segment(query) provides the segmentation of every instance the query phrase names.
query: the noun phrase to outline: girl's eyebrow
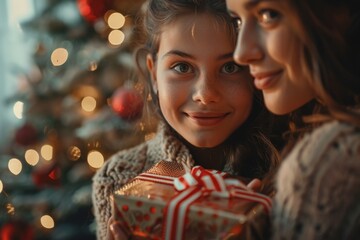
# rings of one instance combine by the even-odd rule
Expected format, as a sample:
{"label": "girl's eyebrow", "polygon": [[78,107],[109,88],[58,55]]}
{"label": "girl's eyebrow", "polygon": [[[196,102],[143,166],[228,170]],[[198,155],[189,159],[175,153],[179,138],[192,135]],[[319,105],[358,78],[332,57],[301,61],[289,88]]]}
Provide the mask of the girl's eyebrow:
{"label": "girl's eyebrow", "polygon": [[177,50],[171,50],[169,51],[162,56],[162,58],[164,58],[168,56],[174,55],[187,58],[194,59],[195,59],[195,57],[191,55],[181,51]]}
{"label": "girl's eyebrow", "polygon": [[[191,59],[195,59],[196,58],[192,55],[178,50],[171,50],[166,53],[161,57],[162,59],[169,56],[174,55],[182,57]],[[233,52],[228,52],[230,53],[226,53],[217,57],[217,60],[221,60],[228,59],[233,57]]]}

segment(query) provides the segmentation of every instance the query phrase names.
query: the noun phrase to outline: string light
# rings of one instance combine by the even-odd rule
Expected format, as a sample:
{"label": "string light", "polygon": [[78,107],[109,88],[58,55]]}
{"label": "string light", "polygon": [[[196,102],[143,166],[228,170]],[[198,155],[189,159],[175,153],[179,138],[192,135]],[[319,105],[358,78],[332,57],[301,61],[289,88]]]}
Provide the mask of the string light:
{"label": "string light", "polygon": [[22,164],[20,160],[15,158],[13,158],[9,160],[8,164],[8,168],[12,174],[17,175],[22,171]]}

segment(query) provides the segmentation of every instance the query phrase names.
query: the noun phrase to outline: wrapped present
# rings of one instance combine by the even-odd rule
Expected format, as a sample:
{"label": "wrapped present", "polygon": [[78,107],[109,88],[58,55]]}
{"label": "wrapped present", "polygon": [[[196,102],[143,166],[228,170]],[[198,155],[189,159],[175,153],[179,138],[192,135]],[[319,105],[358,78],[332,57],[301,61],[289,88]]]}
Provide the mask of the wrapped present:
{"label": "wrapped present", "polygon": [[178,240],[185,239],[225,239],[240,235],[247,222],[255,216],[266,213],[271,209],[271,199],[265,195],[249,191],[243,183],[237,179],[233,178],[222,172],[212,170],[208,170],[198,166],[188,171],[180,164],[173,162],[161,161],[148,171],[143,173],[114,193],[113,198],[113,216],[129,228],[136,239],[174,239]]}

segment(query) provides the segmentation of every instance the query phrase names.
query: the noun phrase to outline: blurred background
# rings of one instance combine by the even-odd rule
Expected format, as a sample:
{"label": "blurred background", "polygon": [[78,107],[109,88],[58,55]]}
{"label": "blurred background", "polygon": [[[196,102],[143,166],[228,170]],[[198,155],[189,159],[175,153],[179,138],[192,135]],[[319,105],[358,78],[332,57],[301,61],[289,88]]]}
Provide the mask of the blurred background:
{"label": "blurred background", "polygon": [[130,147],[152,137],[156,127],[156,120],[141,113],[147,99],[144,95],[144,84],[138,81],[133,58],[133,54],[138,42],[135,17],[141,10],[144,0],[2,0],[0,4],[0,180],[0,239],[95,239],[95,230],[91,200],[91,178],[109,156],[122,149]]}

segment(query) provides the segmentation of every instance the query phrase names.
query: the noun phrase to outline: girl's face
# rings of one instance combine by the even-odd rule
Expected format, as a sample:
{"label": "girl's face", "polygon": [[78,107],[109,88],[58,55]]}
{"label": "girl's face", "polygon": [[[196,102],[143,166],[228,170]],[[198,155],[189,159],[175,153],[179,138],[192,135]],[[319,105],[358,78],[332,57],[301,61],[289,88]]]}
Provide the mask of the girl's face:
{"label": "girl's face", "polygon": [[251,77],[247,68],[236,65],[233,60],[233,55],[235,44],[225,27],[224,23],[219,22],[210,15],[206,14],[182,16],[170,24],[165,26],[160,37],[160,43],[156,62],[148,55],[147,64],[152,75],[153,85],[158,94],[160,108],[166,120],[175,130],[191,144],[198,147],[214,147],[220,144],[230,136],[249,116],[252,106],[253,97],[250,82]]}
{"label": "girl's face", "polygon": [[263,92],[265,103],[268,109],[276,114],[285,114],[297,109],[315,97],[314,91],[309,83],[309,78],[304,68],[301,63],[303,46],[298,36],[294,30],[295,24],[291,25],[292,21],[293,15],[286,1],[252,0],[226,0],[229,11],[238,26],[238,38],[234,58],[237,63],[249,66],[251,74],[254,78],[255,86]]}

